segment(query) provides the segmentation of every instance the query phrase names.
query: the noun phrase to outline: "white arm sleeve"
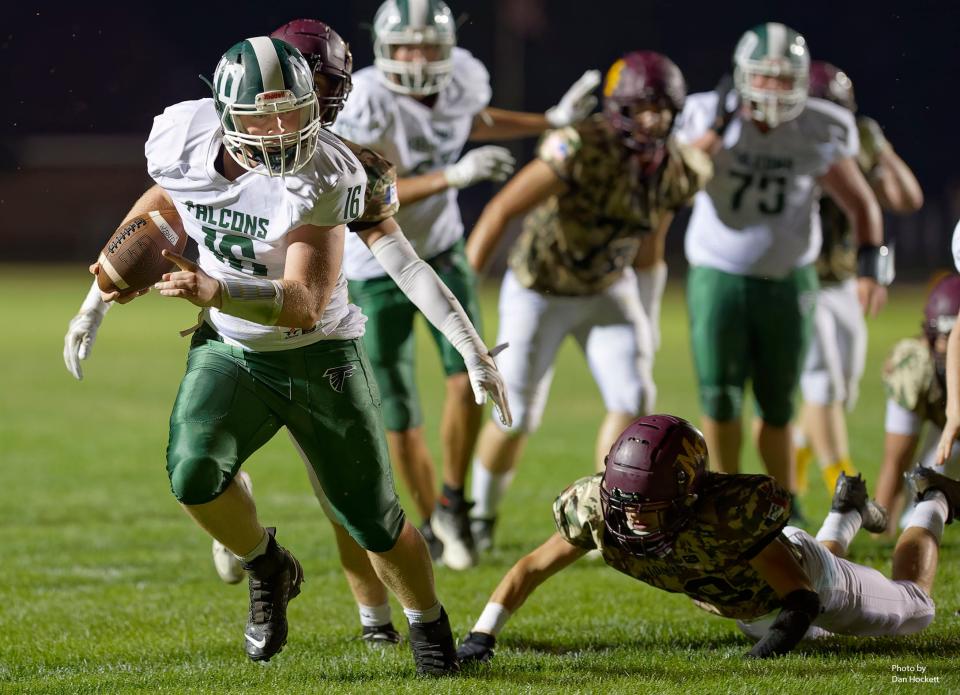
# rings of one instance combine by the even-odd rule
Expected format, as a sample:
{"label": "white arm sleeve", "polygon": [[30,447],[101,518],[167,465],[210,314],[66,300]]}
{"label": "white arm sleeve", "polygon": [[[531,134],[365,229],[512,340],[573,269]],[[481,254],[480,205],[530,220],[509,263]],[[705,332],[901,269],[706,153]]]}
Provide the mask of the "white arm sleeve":
{"label": "white arm sleeve", "polygon": [[903,407],[892,399],[888,399],[886,405],[885,430],[887,433],[911,436],[919,433],[922,423],[920,417],[913,412]]}
{"label": "white arm sleeve", "polygon": [[112,303],[107,303],[102,300],[97,280],[95,278],[80,308],[78,314],[93,313],[97,313],[102,318],[112,305]]}
{"label": "white arm sleeve", "polygon": [[380,237],[369,247],[376,259],[405,295],[446,338],[464,358],[476,354],[487,354],[487,349],[460,303],[431,267],[417,256],[416,252],[402,233],[394,232]]}

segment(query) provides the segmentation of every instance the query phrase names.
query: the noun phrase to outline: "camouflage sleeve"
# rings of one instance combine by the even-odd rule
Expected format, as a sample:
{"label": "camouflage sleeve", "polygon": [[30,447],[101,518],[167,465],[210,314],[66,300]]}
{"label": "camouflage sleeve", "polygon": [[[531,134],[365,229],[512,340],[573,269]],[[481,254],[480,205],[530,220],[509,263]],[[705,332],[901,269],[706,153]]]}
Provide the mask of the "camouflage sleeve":
{"label": "camouflage sleeve", "polygon": [[553,505],[554,518],[558,532],[566,541],[575,546],[587,550],[596,548],[593,531],[597,524],[602,522],[602,510],[600,506],[599,491],[600,474],[589,477],[582,478],[571,485],[556,498]]}
{"label": "camouflage sleeve", "polygon": [[872,118],[865,116],[858,116],[856,122],[860,144],[857,160],[862,171],[868,178],[878,165],[878,159],[880,151],[889,145],[879,124]]}
{"label": "camouflage sleeve", "polygon": [[350,224],[350,230],[354,232],[364,231],[395,215],[399,208],[395,167],[386,159],[372,150],[349,141],[343,140],[360,162],[367,177],[364,212],[359,218]]}
{"label": "camouflage sleeve", "polygon": [[922,407],[924,394],[934,378],[934,366],[927,343],[920,339],[913,338],[902,340],[895,345],[883,368],[883,382],[887,396],[903,408],[915,413]]}
{"label": "camouflage sleeve", "polygon": [[672,137],[668,143],[668,160],[660,185],[660,208],[668,210],[673,210],[688,204],[696,193],[704,187],[713,174],[713,164],[711,158],[702,150],[680,142]]}
{"label": "camouflage sleeve", "polygon": [[724,481],[715,500],[718,518],[718,535],[728,541],[737,541],[740,551],[739,560],[748,560],[754,557],[779,535],[789,519],[791,507],[790,495],[773,478],[763,475],[723,475]]}
{"label": "camouflage sleeve", "polygon": [[578,155],[582,147],[582,139],[578,131],[573,127],[568,127],[548,132],[542,139],[537,149],[537,157],[548,165],[563,182],[571,183],[576,177],[575,166]]}

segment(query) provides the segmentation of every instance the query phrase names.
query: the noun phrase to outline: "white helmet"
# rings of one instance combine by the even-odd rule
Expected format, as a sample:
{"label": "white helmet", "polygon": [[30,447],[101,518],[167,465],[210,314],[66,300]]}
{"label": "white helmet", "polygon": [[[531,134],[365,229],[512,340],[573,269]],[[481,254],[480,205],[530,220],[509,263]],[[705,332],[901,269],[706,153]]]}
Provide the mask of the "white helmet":
{"label": "white helmet", "polygon": [[[758,25],[744,33],[736,46],[734,56],[734,83],[743,103],[747,105],[753,118],[773,127],[797,117],[803,110],[808,94],[810,56],[804,37],[792,29],[780,23],[771,22]],[[753,76],[789,77],[793,84],[787,89],[772,89],[754,86]]]}
{"label": "white helmet", "polygon": [[[381,72],[389,88],[399,93],[415,96],[426,96],[440,92],[452,76],[453,65],[451,54],[456,42],[455,22],[448,6],[440,0],[386,0],[377,11],[374,21],[374,63]],[[395,60],[394,55],[396,46],[436,46],[437,57],[429,60],[417,61]]]}

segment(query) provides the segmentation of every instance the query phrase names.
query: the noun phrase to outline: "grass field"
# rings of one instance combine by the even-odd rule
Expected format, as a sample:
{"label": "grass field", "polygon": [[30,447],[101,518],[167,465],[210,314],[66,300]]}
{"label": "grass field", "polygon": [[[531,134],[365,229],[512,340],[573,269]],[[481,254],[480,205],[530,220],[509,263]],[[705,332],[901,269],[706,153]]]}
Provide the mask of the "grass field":
{"label": "grass field", "polygon": [[[355,608],[337,564],[331,531],[312,495],[301,464],[285,437],[277,437],[249,462],[262,520],[279,527],[280,538],[302,560],[308,581],[289,611],[291,629],[288,647],[266,667],[248,663],[241,648],[247,598],[245,586],[223,586],[212,569],[208,540],[179,509],[169,491],[163,463],[168,415],[184,365],[186,342],[176,331],[193,323],[195,313],[187,303],[150,296],[109,313],[81,383],[68,376],[61,359],[63,332],[90,283],[83,270],[0,266],[6,336],[1,342],[0,479],[0,692],[332,693],[337,692],[524,692],[841,693],[960,691],[956,654],[960,653],[960,538],[955,527],[947,528],[935,595],[939,614],[930,628],[919,636],[900,639],[831,639],[774,662],[748,663],[741,658],[748,644],[732,623],[700,612],[684,597],[657,591],[589,561],[581,561],[543,586],[508,624],[494,663],[453,680],[427,683],[415,679],[408,647],[380,654],[359,643]],[[458,637],[467,633],[501,575],[521,556],[552,533],[551,500],[572,480],[591,471],[594,432],[603,415],[600,399],[577,348],[568,342],[561,355],[543,427],[531,441],[500,519],[498,549],[471,573],[437,569],[437,585]],[[855,460],[872,485],[882,454],[884,400],[878,374],[884,356],[896,339],[917,332],[922,309],[922,288],[896,288],[891,306],[871,327],[870,351],[860,404],[850,421]],[[698,419],[681,286],[671,286],[663,310],[663,343],[656,366],[660,410]],[[422,388],[426,414],[437,413],[441,394],[439,369],[430,346],[421,339]],[[888,572],[891,545],[860,537],[851,548],[853,558]],[[939,686],[893,683],[894,667],[918,667],[940,680]],[[807,514],[818,521],[828,508],[828,497],[816,483],[807,499]],[[496,323],[493,287],[484,302],[489,337]],[[759,471],[755,456],[748,450],[744,469]],[[436,453],[436,417],[426,423]],[[393,619],[404,623],[396,604]]]}

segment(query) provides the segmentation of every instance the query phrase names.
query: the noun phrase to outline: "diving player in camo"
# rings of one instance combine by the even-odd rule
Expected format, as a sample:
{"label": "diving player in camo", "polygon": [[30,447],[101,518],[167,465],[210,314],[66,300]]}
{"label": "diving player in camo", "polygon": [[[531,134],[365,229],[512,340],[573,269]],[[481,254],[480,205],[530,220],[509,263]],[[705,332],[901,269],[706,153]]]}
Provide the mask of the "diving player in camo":
{"label": "diving player in camo", "polygon": [[[249,577],[250,611],[245,634],[247,656],[256,661],[270,660],[287,642],[286,604],[299,593],[303,575],[298,561],[260,526],[249,489],[238,475],[240,464],[284,425],[303,457],[328,514],[345,527],[404,607],[418,674],[443,675],[457,670],[448,618],[437,600],[423,539],[405,519],[393,487],[373,378],[361,345],[364,317],[348,300],[340,263],[345,222],[351,222],[381,264],[430,320],[442,328],[471,365],[470,382],[492,397],[508,422],[509,414],[497,369],[459,304],[413,251],[392,219],[395,207],[390,166],[375,154],[345,145],[322,128],[333,121],[348,90],[319,71],[324,81],[323,105],[314,90],[313,70],[297,49],[278,39],[254,36],[226,52],[213,77],[214,98],[177,104],[158,116],[146,148],[149,169],[157,184],[139,199],[130,215],[174,204],[200,251],[199,264],[171,254],[180,271],[166,274],[156,286],[162,295],[184,298],[204,308],[171,420],[168,466],[172,489],[186,511],[223,546],[242,559]],[[82,347],[88,352],[103,312],[92,306],[73,320],[64,345],[68,367],[77,366]],[[102,301],[128,302],[141,294],[102,296]],[[358,223],[368,199],[374,208],[373,218]],[[372,175],[374,185],[369,197],[365,185]],[[223,226],[231,218],[245,224]]]}
{"label": "diving player in camo", "polygon": [[908,514],[913,491],[904,485],[904,474],[915,461],[951,477],[960,477],[960,445],[953,444],[949,457],[944,461],[937,460],[937,448],[947,424],[947,346],[955,328],[960,305],[960,276],[952,274],[941,279],[931,290],[924,308],[921,335],[901,340],[894,346],[883,367],[883,380],[887,398],[885,418],[884,457],[876,488],[876,501],[888,509],[891,518],[886,532],[890,537],[896,533],[896,519],[905,517],[899,512],[905,499]]}
{"label": "diving player in camo", "polygon": [[[503,147],[483,146],[460,155],[467,141],[499,140],[537,135],[547,128],[569,125],[589,114],[597,100],[591,94],[600,77],[590,70],[545,114],[520,113],[488,107],[491,91],[487,69],[467,51],[456,45],[455,19],[449,7],[438,0],[388,0],[379,7],[373,22],[375,64],[354,74],[353,92],[333,130],[347,139],[379,152],[397,167],[400,209],[396,217],[417,253],[428,261],[463,305],[474,324],[481,326],[476,281],[463,255],[463,227],[457,202],[457,191],[485,180],[503,181],[513,170],[513,157]],[[466,377],[467,364],[438,331],[432,330],[446,377],[446,398],[440,421],[444,488],[438,499],[435,490],[435,470],[424,437],[423,420],[415,379],[413,326],[417,311],[359,240],[348,237],[343,260],[351,297],[369,318],[364,339],[382,395],[384,420],[395,466],[411,493],[423,523],[420,530],[437,535],[431,551],[447,566],[460,571],[476,564],[476,557],[463,488],[482,416]]]}
{"label": "diving player in camo", "polygon": [[[815,263],[820,287],[813,322],[813,334],[799,381],[803,402],[793,439],[797,446],[796,489],[801,492],[807,489],[807,469],[815,452],[826,488],[832,492],[841,471],[852,476],[855,472],[850,452],[845,414],[855,407],[866,356],[867,328],[857,294],[857,250],[851,221],[841,207],[827,195],[819,200],[823,245]],[[883,209],[899,213],[909,213],[919,209],[923,201],[922,191],[910,168],[897,154],[874,119],[861,114],[856,119],[860,144],[856,161]],[[829,63],[813,60],[810,69],[810,96],[828,100],[856,113],[853,85],[846,73]],[[894,274],[892,248],[888,248],[882,257],[885,263],[879,279],[884,286],[892,282]],[[878,482],[878,497],[883,486]]]}
{"label": "diving player in camo", "polygon": [[518,561],[502,579],[473,628],[457,649],[461,663],[492,659],[499,632],[539,585],[592,550],[598,550],[607,566],[661,590],[688,595],[700,609],[735,621],[746,635],[757,642],[747,655],[761,659],[790,652],[802,639],[829,635],[888,636],[912,634],[925,628],[935,617],[931,596],[943,528],[960,510],[960,482],[918,466],[913,473],[919,501],[893,553],[893,579],[842,558],[870,506],[862,479],[841,477],[831,510],[816,538],[788,524],[790,494],[768,476],[707,472],[707,448],[702,434],[686,421],[668,414],[641,417],[626,428],[609,452],[603,473],[580,479],[562,492],[552,506],[557,531],[542,545]]}
{"label": "diving player in camo", "polygon": [[466,245],[472,266],[482,271],[511,218],[526,214],[521,235],[513,247],[501,289],[498,341],[512,346],[499,359],[517,418],[510,429],[489,421],[481,433],[473,479],[473,529],[481,548],[492,546],[494,522],[528,436],[538,428],[553,375],[553,363],[562,341],[571,334],[582,347],[607,411],[598,433],[595,448],[598,470],[611,443],[635,416],[653,410],[656,394],[652,368],[666,267],[662,260],[663,241],[676,209],[686,205],[710,175],[710,160],[702,151],[669,138],[675,116],[682,108],[687,89],[679,68],[667,57],[652,51],[633,51],[614,63],[606,75],[603,111],[577,125],[550,132],[541,143],[535,160],[524,167],[485,208]]}
{"label": "diving player in camo", "polygon": [[886,294],[876,279],[883,224],[877,202],[854,159],[859,149],[856,126],[851,112],[824,100],[808,98],[809,54],[805,38],[782,24],[772,22],[756,26],[741,37],[734,52],[734,90],[722,82],[718,90],[689,96],[675,134],[682,142],[703,144],[713,154],[714,177],[696,197],[685,239],[685,253],[690,265],[687,297],[693,350],[705,435],[717,470],[738,472],[742,435],[741,411],[746,381],[751,379],[758,420],[757,447],[767,471],[787,490],[793,489],[790,427],[794,397],[809,337],[818,281],[813,264],[822,245],[816,201],[820,188],[844,208],[856,229],[860,260],[857,295],[868,313],[877,311]]}

